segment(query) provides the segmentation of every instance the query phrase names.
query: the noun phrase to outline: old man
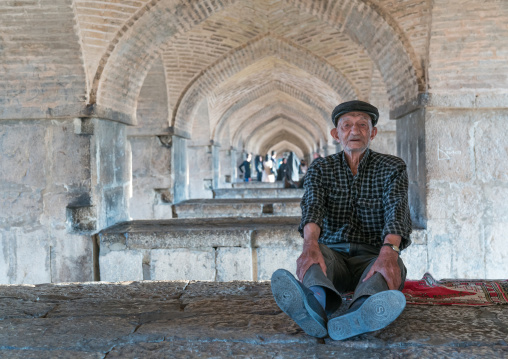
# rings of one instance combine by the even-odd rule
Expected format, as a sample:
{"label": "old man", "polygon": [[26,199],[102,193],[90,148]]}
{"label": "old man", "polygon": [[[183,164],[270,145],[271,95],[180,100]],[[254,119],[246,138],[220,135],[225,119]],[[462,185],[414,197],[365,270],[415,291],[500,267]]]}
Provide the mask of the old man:
{"label": "old man", "polygon": [[[276,303],[287,314],[309,335],[322,338],[328,335],[333,339],[340,340],[386,327],[401,314],[405,306],[405,297],[401,292],[407,274],[399,253],[410,244],[411,223],[408,202],[408,177],[404,160],[394,156],[378,153],[368,147],[376,135],[379,113],[377,107],[362,101],[350,101],[338,105],[333,111],[331,136],[342,145],[343,152],[315,160],[309,168],[304,183],[305,193],[301,201],[302,217],[299,230],[304,239],[303,250],[297,261],[297,280],[287,270],[279,269],[272,276],[271,286]],[[354,291],[353,298],[347,310],[340,315],[336,313],[342,303],[341,294]]]}

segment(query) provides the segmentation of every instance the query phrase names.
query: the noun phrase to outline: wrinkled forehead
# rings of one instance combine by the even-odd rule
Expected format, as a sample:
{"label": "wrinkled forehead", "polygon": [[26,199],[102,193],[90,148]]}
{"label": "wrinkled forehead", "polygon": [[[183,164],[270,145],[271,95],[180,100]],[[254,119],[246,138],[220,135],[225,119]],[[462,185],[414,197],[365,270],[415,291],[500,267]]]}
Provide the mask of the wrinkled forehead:
{"label": "wrinkled forehead", "polygon": [[353,111],[344,114],[340,116],[338,122],[339,122],[350,119],[356,119],[365,120],[370,122],[372,120],[371,119],[370,115],[364,112],[358,111]]}

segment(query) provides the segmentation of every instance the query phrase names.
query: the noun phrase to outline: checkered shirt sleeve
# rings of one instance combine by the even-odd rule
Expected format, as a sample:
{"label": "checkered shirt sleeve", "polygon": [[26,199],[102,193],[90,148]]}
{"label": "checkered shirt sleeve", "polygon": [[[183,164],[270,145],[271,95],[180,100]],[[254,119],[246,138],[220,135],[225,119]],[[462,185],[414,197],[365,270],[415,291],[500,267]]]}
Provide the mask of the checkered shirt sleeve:
{"label": "checkered shirt sleeve", "polygon": [[302,216],[299,231],[303,237],[303,227],[308,223],[315,223],[321,227],[320,243],[331,244],[346,242],[367,243],[380,248],[387,234],[396,234],[402,236],[401,249],[405,248],[411,243],[410,238],[412,227],[408,202],[408,179],[405,162],[397,157],[368,150],[359,165],[357,176],[353,176],[344,157],[343,152],[323,158],[316,159],[309,168],[305,177],[304,186],[305,192],[301,202]]}

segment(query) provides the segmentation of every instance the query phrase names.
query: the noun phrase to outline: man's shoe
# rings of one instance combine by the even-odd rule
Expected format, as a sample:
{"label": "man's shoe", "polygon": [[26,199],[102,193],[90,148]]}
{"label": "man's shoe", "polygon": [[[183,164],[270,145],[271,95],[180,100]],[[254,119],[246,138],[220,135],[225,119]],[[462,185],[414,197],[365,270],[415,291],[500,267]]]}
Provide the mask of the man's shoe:
{"label": "man's shoe", "polygon": [[322,338],[327,335],[327,328],[326,326],[327,318],[324,310],[315,297],[313,292],[304,286],[298,281],[294,277],[291,273],[283,269],[278,269],[273,274],[271,280],[271,287],[274,298],[278,306],[308,334],[314,337]]}
{"label": "man's shoe", "polygon": [[400,291],[394,290],[389,290],[378,293],[369,297],[365,301],[357,310],[351,311],[341,316],[331,319],[328,323],[328,332],[330,337],[335,340],[341,340],[365,333],[375,331],[384,328],[394,321],[402,312],[406,304],[405,296]]}

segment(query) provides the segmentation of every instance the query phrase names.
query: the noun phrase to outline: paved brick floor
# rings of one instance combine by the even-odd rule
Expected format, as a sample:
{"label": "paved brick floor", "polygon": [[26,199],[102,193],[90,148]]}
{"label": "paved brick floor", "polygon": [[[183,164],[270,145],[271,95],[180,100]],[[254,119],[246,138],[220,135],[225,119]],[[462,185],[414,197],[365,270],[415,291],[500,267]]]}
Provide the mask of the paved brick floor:
{"label": "paved brick floor", "polygon": [[508,306],[472,307],[409,306],[397,320],[385,329],[340,342],[327,338],[320,340],[307,336],[278,308],[272,298],[268,282],[241,282],[222,283],[210,282],[159,282],[147,281],[116,284],[96,283],[0,286],[0,358],[293,358],[477,358],[508,358]]}

